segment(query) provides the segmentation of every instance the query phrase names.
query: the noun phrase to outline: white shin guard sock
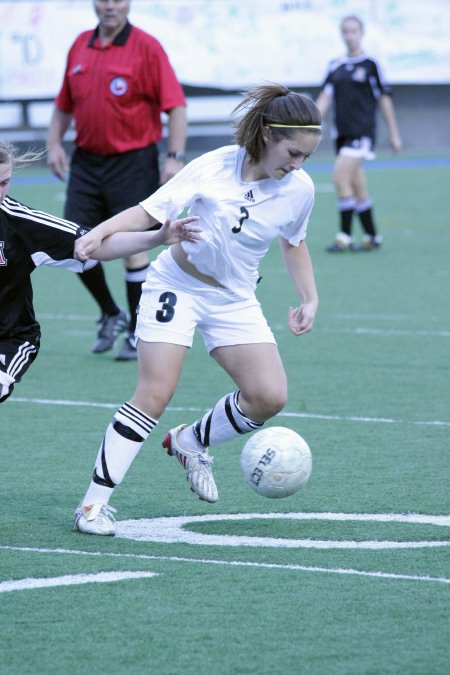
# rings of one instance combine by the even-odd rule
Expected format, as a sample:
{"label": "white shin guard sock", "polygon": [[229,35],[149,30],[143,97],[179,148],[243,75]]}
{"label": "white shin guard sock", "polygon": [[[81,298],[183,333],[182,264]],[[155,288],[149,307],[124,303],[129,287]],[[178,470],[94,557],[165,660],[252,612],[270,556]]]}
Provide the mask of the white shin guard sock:
{"label": "white shin guard sock", "polygon": [[239,390],[222,397],[213,408],[206,413],[203,417],[180,433],[180,442],[182,446],[194,450],[203,450],[208,446],[214,446],[234,439],[239,436],[260,428],[264,423],[255,422],[246,417],[238,406]]}
{"label": "white shin guard sock", "polygon": [[146,439],[158,422],[130,404],[126,402],[118,411],[107,429],[96,459],[93,479],[83,500],[82,505],[97,503],[107,504],[115,486],[121,483],[128,470]]}

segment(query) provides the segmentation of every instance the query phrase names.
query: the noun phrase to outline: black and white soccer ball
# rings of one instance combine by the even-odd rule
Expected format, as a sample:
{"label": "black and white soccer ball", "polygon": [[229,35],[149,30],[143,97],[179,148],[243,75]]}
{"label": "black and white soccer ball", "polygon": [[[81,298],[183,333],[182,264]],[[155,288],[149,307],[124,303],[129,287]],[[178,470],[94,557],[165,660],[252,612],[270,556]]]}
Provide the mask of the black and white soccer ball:
{"label": "black and white soccer ball", "polygon": [[309,479],[312,468],[312,455],[308,444],[301,436],[289,428],[281,427],[269,427],[253,434],[246,442],[241,453],[240,461],[245,481],[256,493],[268,498],[282,498],[292,495],[302,487]]}

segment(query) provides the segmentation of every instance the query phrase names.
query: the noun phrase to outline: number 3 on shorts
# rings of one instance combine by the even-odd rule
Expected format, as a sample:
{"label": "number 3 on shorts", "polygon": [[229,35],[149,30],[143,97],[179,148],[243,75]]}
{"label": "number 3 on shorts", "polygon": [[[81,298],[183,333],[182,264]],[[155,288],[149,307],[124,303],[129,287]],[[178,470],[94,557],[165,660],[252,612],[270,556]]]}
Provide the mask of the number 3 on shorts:
{"label": "number 3 on shorts", "polygon": [[161,308],[156,313],[156,317],[157,321],[163,323],[170,322],[173,318],[175,312],[174,308],[177,302],[177,296],[172,292],[166,291],[161,294],[159,298],[159,302],[161,303]]}

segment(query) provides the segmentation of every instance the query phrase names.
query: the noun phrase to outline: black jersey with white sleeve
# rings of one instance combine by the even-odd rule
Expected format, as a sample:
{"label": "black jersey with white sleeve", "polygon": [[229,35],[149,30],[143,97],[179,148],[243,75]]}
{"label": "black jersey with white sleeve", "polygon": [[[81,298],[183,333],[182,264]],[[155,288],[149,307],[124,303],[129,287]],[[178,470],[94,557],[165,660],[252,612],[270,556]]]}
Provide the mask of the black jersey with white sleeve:
{"label": "black jersey with white sleeve", "polygon": [[323,87],[333,98],[334,127],[333,132],[335,137],[342,137],[353,138],[368,137],[375,140],[376,112],[379,98],[383,94],[391,95],[391,88],[385,80],[381,67],[377,60],[364,54],[354,57],[346,56],[332,60],[329,64]]}
{"label": "black jersey with white sleeve", "polygon": [[73,258],[74,241],[87,232],[87,228],[29,207],[6,195],[0,206],[0,340],[18,336],[31,342],[40,337],[40,328],[35,316],[33,305],[33,292],[31,282],[31,274],[36,267],[46,265],[81,272],[97,263],[94,261],[82,262]]}

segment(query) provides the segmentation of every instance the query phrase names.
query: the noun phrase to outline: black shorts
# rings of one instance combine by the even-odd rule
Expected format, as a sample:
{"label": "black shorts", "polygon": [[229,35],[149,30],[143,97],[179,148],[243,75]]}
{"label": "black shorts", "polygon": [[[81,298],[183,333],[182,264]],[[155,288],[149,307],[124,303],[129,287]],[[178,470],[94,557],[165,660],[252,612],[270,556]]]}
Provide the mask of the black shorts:
{"label": "black shorts", "polygon": [[40,347],[39,338],[32,343],[21,338],[11,338],[9,339],[0,339],[0,403],[6,400],[11,394],[16,383],[20,382],[22,377],[36,358]]}
{"label": "black shorts", "polygon": [[122,154],[106,156],[95,155],[78,148],[73,152],[64,213],[64,217],[81,225],[92,227],[126,209],[136,205],[155,192],[159,186],[159,167],[157,145],[152,145],[146,148],[130,151]]}

